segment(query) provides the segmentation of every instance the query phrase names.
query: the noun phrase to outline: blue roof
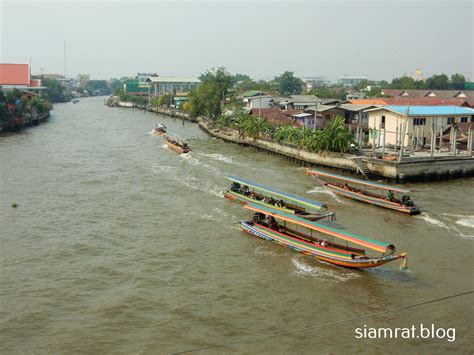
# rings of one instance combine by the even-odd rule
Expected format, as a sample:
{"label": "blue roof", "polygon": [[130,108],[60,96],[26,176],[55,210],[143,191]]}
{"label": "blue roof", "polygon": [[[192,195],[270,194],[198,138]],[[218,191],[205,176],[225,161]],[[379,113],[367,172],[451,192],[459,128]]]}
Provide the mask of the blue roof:
{"label": "blue roof", "polygon": [[433,116],[440,115],[438,116],[461,115],[474,115],[474,110],[469,108],[457,106],[405,106],[390,105],[383,107],[385,109],[399,113],[403,115],[414,116]]}

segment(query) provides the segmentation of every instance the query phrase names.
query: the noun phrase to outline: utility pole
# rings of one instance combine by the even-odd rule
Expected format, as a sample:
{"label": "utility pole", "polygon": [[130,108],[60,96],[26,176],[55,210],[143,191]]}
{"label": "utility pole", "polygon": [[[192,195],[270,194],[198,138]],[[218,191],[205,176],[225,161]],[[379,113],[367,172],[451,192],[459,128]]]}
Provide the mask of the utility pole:
{"label": "utility pole", "polygon": [[313,130],[316,131],[316,125],[317,117],[318,107],[318,103],[316,100],[315,105],[314,121],[313,128]]}
{"label": "utility pole", "polygon": [[259,93],[259,118],[261,118],[261,90]]}

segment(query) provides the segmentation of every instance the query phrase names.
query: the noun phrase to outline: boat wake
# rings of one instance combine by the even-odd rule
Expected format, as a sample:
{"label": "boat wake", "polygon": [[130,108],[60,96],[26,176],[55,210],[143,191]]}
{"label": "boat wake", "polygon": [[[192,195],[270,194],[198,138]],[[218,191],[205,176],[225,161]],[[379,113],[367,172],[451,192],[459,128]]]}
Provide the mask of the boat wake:
{"label": "boat wake", "polygon": [[335,199],[338,203],[343,204],[347,204],[347,203],[339,198],[336,194],[329,190],[323,187],[314,187],[314,188],[308,191],[307,192],[307,193],[312,194],[325,194],[329,195]]}
{"label": "boat wake", "polygon": [[438,218],[434,215],[428,212],[424,212],[416,217],[424,220],[429,223],[441,228],[443,228],[456,235],[461,237],[474,238],[474,235],[470,235],[465,233],[460,230],[454,225],[452,224],[453,222],[462,226],[467,227],[474,228],[474,216],[455,215],[445,214],[443,215],[446,216],[456,217],[459,219],[456,221],[446,218],[446,222],[441,220],[442,217]]}
{"label": "boat wake", "polygon": [[233,164],[237,165],[237,163],[231,158],[218,153],[211,154],[199,153],[199,155],[211,158],[212,159],[217,161],[221,161],[229,164]]}
{"label": "boat wake", "polygon": [[223,198],[224,198],[222,191],[219,187],[220,186],[214,185],[212,188],[208,182],[204,185],[200,185],[201,182],[202,181],[194,177],[189,177],[191,178],[181,179],[177,179],[175,180],[182,184],[186,187],[195,190],[207,193],[216,197]]}
{"label": "boat wake", "polygon": [[213,171],[215,173],[220,176],[222,174],[221,170],[216,167],[206,163],[202,162],[199,158],[195,157],[192,153],[188,153],[186,154],[182,154],[178,156],[182,159],[182,161],[198,167],[202,167],[209,171]]}
{"label": "boat wake", "polygon": [[474,228],[474,215],[468,215],[450,214],[443,214],[444,216],[453,217],[457,219],[456,222],[458,224],[467,227]]}
{"label": "boat wake", "polygon": [[338,270],[327,269],[320,267],[315,267],[308,264],[304,262],[298,258],[292,258],[291,260],[293,264],[296,268],[296,273],[301,276],[307,276],[328,279],[344,282],[353,279],[358,278],[361,276],[354,272]]}

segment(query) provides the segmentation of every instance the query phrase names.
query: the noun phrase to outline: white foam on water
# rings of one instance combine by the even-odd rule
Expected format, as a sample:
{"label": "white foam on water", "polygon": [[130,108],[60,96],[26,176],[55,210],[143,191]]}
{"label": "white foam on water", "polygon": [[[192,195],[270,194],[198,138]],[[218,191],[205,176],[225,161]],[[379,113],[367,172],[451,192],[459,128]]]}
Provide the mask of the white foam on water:
{"label": "white foam on water", "polygon": [[210,154],[200,153],[200,155],[204,156],[209,157],[214,160],[221,161],[222,161],[229,164],[236,164],[232,158],[224,156],[224,155],[217,153]]}
{"label": "white foam on water", "polygon": [[[441,228],[443,228],[458,236],[462,237],[473,238],[474,235],[468,235],[464,233],[460,230],[454,225],[446,224],[453,221],[448,221],[444,222],[434,216],[429,214],[427,211],[415,217],[425,220],[425,221]],[[464,216],[468,218],[462,218],[454,223],[461,225],[474,228],[474,216]]]}
{"label": "white foam on water", "polygon": [[203,219],[208,220],[213,220],[215,219],[213,215],[205,214],[204,214],[200,216],[202,220]]}
{"label": "white foam on water", "polygon": [[445,223],[438,219],[433,216],[430,216],[426,213],[422,213],[415,217],[425,220],[427,222],[440,227],[444,228],[449,229],[447,225]]}
{"label": "white foam on water", "polygon": [[453,214],[449,214],[445,213],[442,215],[452,217],[458,218],[457,219],[456,223],[463,226],[467,227],[474,228],[474,215],[469,215]]}
{"label": "white foam on water", "polygon": [[459,219],[456,223],[463,226],[467,227],[474,228],[474,216],[470,216],[468,217]]}
{"label": "white foam on water", "polygon": [[337,202],[343,204],[347,204],[347,203],[341,200],[336,194],[329,190],[323,187],[314,187],[314,188],[308,191],[307,192],[307,193],[312,194],[325,194],[329,195],[334,198]]}
{"label": "white foam on water", "polygon": [[357,273],[345,271],[341,271],[316,267],[310,265],[297,258],[292,258],[291,260],[293,264],[296,268],[296,272],[298,275],[307,276],[330,279],[343,282],[360,277]]}

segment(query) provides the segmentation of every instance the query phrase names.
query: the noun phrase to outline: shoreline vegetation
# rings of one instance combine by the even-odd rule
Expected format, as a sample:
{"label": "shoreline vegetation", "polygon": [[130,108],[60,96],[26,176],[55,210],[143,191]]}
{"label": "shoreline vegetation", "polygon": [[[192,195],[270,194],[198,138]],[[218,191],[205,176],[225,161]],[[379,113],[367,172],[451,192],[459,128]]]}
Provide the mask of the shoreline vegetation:
{"label": "shoreline vegetation", "polygon": [[[294,122],[283,124],[272,124],[256,113],[252,115],[244,106],[241,93],[246,90],[265,90],[282,96],[302,93],[302,80],[288,71],[268,82],[263,81],[255,82],[245,75],[240,74],[232,75],[223,67],[208,70],[199,77],[201,83],[198,88],[189,92],[187,96],[187,101],[176,107],[172,105],[175,92],[165,94],[156,98],[126,94],[123,89],[118,89],[106,103],[110,106],[134,107],[175,117],[180,117],[194,122],[199,121],[199,126],[211,135],[227,142],[235,143],[245,146],[251,146],[261,151],[282,156],[303,165],[328,167],[354,173],[360,173],[367,178],[376,177],[398,182],[413,180],[431,181],[459,177],[472,176],[474,172],[474,160],[468,156],[443,156],[432,158],[404,157],[403,161],[392,161],[381,159],[369,151],[367,141],[356,142],[351,132],[344,124],[344,118],[336,116],[332,122],[322,129],[317,130],[305,127],[295,127]],[[393,79],[392,86],[404,86],[407,80]]]}

